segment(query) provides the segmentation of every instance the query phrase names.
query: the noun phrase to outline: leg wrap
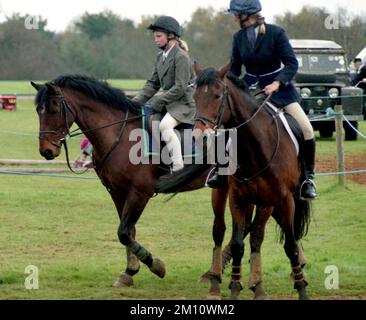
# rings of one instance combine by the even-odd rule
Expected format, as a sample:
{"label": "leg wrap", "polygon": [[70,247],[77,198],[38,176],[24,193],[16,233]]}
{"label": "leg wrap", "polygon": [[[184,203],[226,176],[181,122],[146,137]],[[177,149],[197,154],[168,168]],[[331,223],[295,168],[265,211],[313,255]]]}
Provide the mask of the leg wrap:
{"label": "leg wrap", "polygon": [[232,280],[233,280],[236,281],[234,280],[240,281],[241,279],[241,266],[233,266],[232,268],[232,272],[231,276]]}
{"label": "leg wrap", "polygon": [[250,272],[248,284],[249,289],[253,288],[262,281],[261,276],[262,271],[261,268],[261,257],[260,253],[252,253],[250,259]]}
{"label": "leg wrap", "polygon": [[132,276],[138,273],[140,266],[140,264],[138,258],[131,252],[130,248],[127,247],[126,249],[127,257],[127,267],[125,271],[125,273],[131,276]]}
{"label": "leg wrap", "polygon": [[143,247],[136,241],[132,241],[130,245],[129,244],[128,249],[130,249],[133,254],[135,254],[138,259],[145,264],[150,268],[153,262],[152,256],[150,252],[148,251]]}
{"label": "leg wrap", "polygon": [[306,258],[303,251],[302,245],[300,241],[297,241],[298,254],[300,255],[298,255],[300,266],[303,268],[306,264]]}
{"label": "leg wrap", "polygon": [[222,252],[221,247],[215,247],[213,250],[212,272],[214,276],[216,276],[219,280],[221,284],[222,272]]}
{"label": "leg wrap", "polygon": [[301,266],[296,266],[298,267],[293,267],[292,270],[291,276],[294,282],[294,289],[298,289],[298,288],[307,286],[308,284],[304,277],[304,275]]}

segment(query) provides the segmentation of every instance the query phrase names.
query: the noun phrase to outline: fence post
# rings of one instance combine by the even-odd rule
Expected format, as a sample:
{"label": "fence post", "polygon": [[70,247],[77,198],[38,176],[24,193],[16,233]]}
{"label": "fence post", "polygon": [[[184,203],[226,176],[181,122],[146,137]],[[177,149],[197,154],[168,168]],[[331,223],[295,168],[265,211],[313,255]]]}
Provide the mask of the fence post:
{"label": "fence post", "polygon": [[[335,118],[336,136],[337,154],[337,172],[341,172],[345,171],[344,147],[343,142],[343,110],[342,105],[336,105],[335,108],[336,115]],[[341,186],[345,186],[345,175],[341,174],[339,175],[338,176],[338,184]]]}

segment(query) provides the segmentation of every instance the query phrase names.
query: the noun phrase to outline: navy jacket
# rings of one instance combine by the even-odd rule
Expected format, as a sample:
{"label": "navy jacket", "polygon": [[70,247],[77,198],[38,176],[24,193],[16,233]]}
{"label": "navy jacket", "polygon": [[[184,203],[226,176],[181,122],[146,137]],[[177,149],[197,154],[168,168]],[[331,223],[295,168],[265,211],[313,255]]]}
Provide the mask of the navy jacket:
{"label": "navy jacket", "polygon": [[[244,78],[249,86],[258,82],[258,86],[262,89],[269,84],[276,80],[280,81],[281,85],[279,91],[273,94],[271,99],[273,103],[279,106],[285,106],[294,102],[300,102],[300,97],[291,81],[294,77],[298,69],[298,62],[287,37],[283,29],[277,26],[269,24],[265,24],[266,28],[265,34],[258,34],[254,48],[249,44],[246,29],[242,29],[235,34],[233,40],[233,46],[231,60],[231,72],[237,76],[241,76],[241,68],[244,64],[246,71]],[[283,69],[273,74],[267,75],[281,68],[281,62],[284,66]]]}

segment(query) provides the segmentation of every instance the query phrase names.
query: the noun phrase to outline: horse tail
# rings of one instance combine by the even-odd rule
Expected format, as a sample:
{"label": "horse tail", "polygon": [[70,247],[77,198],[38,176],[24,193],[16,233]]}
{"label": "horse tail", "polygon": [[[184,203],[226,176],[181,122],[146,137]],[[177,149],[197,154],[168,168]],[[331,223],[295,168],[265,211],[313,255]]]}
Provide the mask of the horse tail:
{"label": "horse tail", "polygon": [[294,196],[295,204],[294,227],[294,232],[296,241],[301,239],[307,235],[311,219],[311,202],[309,201],[303,200],[301,199],[297,191]]}
{"label": "horse tail", "polygon": [[[309,227],[311,220],[311,212],[312,210],[311,201],[302,200],[300,196],[300,189],[303,182],[305,178],[303,172],[300,177],[299,182],[293,195],[295,205],[294,222],[294,232],[295,240],[297,241],[301,239],[307,235]],[[280,236],[280,242],[282,243],[284,240],[284,233],[281,229]]]}
{"label": "horse tail", "polygon": [[155,184],[155,193],[178,193],[190,182],[204,173],[212,165],[208,164],[189,164],[182,169],[172,174],[169,178],[162,180],[158,180]]}

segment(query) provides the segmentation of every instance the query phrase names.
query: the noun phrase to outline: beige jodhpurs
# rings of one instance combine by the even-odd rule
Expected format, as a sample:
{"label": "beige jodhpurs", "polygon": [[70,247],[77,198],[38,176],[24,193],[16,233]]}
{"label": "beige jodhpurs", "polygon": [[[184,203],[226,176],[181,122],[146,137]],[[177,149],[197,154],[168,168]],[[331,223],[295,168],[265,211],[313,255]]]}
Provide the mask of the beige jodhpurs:
{"label": "beige jodhpurs", "polygon": [[159,125],[163,140],[166,142],[166,145],[170,153],[173,164],[173,171],[177,171],[183,168],[184,166],[183,160],[180,140],[173,129],[181,123],[174,118],[167,112]]}
{"label": "beige jodhpurs", "polygon": [[314,138],[314,133],[313,128],[309,120],[299,103],[295,102],[288,105],[284,108],[285,111],[295,118],[295,119],[298,123],[303,133],[305,141],[306,140],[310,140]]}

